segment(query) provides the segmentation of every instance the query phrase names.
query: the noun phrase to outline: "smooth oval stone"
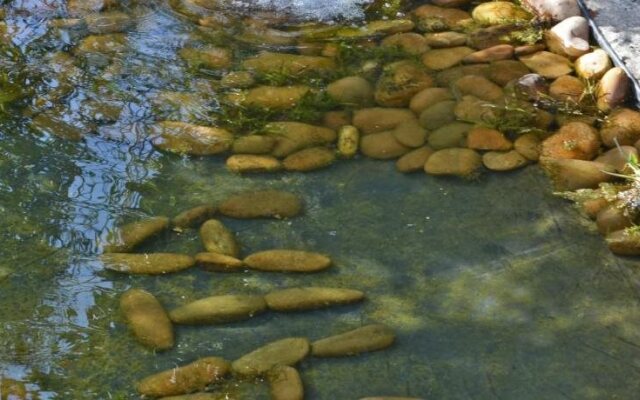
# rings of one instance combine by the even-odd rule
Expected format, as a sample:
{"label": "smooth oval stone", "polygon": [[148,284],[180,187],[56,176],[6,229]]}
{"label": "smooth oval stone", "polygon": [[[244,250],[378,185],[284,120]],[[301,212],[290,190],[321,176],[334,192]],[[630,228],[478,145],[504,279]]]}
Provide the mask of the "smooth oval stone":
{"label": "smooth oval stone", "polygon": [[216,206],[210,205],[200,205],[182,212],[176,216],[170,221],[174,231],[175,230],[179,231],[183,229],[192,228],[198,226],[208,219],[214,216],[217,210]]}
{"label": "smooth oval stone", "polygon": [[198,300],[172,310],[169,314],[172,321],[179,324],[212,324],[232,322],[248,319],[266,310],[266,304],[263,296],[241,295],[223,295],[219,296],[214,296]]}
{"label": "smooth oval stone", "polygon": [[255,84],[255,78],[251,72],[247,71],[233,71],[224,75],[220,81],[221,85],[225,86],[225,87],[241,89],[248,88]]}
{"label": "smooth oval stone", "polygon": [[276,144],[277,140],[275,137],[260,135],[250,135],[238,138],[233,142],[232,151],[239,154],[266,154],[271,152]]}
{"label": "smooth oval stone", "polygon": [[207,393],[203,392],[201,393],[195,393],[183,395],[176,396],[164,397],[160,400],[240,400],[240,398],[235,396],[228,393]]}
{"label": "smooth oval stone", "polygon": [[296,106],[311,89],[306,86],[260,86],[258,87],[249,89],[246,93],[242,102],[245,106],[259,107],[271,110],[287,110]]}
{"label": "smooth oval stone", "polygon": [[497,130],[480,126],[476,126],[469,131],[467,137],[467,147],[476,150],[482,150],[505,151],[513,149],[513,144],[509,139],[505,137],[503,133]]}
{"label": "smooth oval stone", "polygon": [[247,266],[253,269],[265,271],[296,272],[314,272],[326,269],[331,265],[331,258],[319,253],[296,250],[277,249],[264,251],[252,254],[245,258],[243,261]]}
{"label": "smooth oval stone", "polygon": [[463,59],[474,52],[474,50],[465,46],[458,47],[446,48],[440,49],[436,49],[428,51],[422,55],[422,63],[428,68],[432,70],[444,70],[452,67],[462,62]]}
{"label": "smooth oval stone", "polygon": [[442,32],[428,33],[424,34],[425,39],[428,46],[435,48],[458,47],[467,43],[467,35],[458,32],[450,31],[446,32]]}
{"label": "smooth oval stone", "polygon": [[618,66],[607,71],[602,78],[598,85],[597,92],[597,105],[600,110],[604,112],[608,112],[617,107],[622,106],[631,90],[631,81],[624,70]]}
{"label": "smooth oval stone", "polygon": [[617,171],[622,172],[628,172],[629,167],[628,164],[629,160],[633,157],[633,158],[637,159],[639,154],[638,150],[632,146],[616,146],[618,147],[609,150],[603,153],[593,161],[599,162],[613,166]]}
{"label": "smooth oval stone", "polygon": [[120,299],[120,307],[131,330],[138,341],[145,346],[157,350],[163,350],[170,349],[174,344],[174,336],[172,324],[165,310],[155,296],[145,290],[137,289],[131,289],[124,293]]}
{"label": "smooth oval stone", "polygon": [[608,206],[601,210],[596,216],[596,223],[599,233],[603,235],[607,235],[613,232],[628,228],[634,225],[633,219],[628,214],[625,210],[614,205]]}
{"label": "smooth oval stone", "polygon": [[545,51],[540,51],[533,54],[519,57],[521,62],[522,62],[530,69],[534,72],[546,78],[554,79],[564,75],[570,74],[572,71],[571,63],[569,59],[560,55]]}
{"label": "smooth oval stone", "polygon": [[152,144],[162,150],[180,154],[201,155],[212,155],[221,153],[227,151],[231,146],[234,139],[233,134],[224,129],[214,127],[202,126],[182,122],[168,121],[160,121],[152,127],[153,133]]}
{"label": "smooth oval stone", "polygon": [[388,36],[382,40],[381,45],[383,47],[393,47],[398,48],[411,55],[419,55],[430,49],[424,36],[414,32],[410,32],[408,33],[399,33]]}
{"label": "smooth oval stone", "polygon": [[288,366],[277,366],[268,372],[268,379],[270,386],[271,400],[304,400],[304,387],[299,373],[295,368]]}
{"label": "smooth oval stone", "polygon": [[429,130],[434,130],[452,122],[455,120],[455,115],[456,101],[452,100],[445,100],[437,103],[423,110],[420,115],[419,119],[420,125]]}
{"label": "smooth oval stone", "polygon": [[374,100],[374,88],[366,79],[356,76],[349,76],[333,82],[328,85],[326,90],[328,95],[335,100],[342,104],[360,107],[373,104]]}
{"label": "smooth oval stone", "polygon": [[430,156],[433,154],[434,150],[428,146],[423,146],[412,151],[399,158],[396,163],[396,169],[400,172],[405,173],[419,171],[424,169],[424,166]]}
{"label": "smooth oval stone", "polygon": [[473,125],[461,122],[453,122],[437,129],[430,134],[428,138],[428,145],[435,150],[439,150],[449,148],[461,147],[465,144],[468,131],[473,127]]}
{"label": "smooth oval stone", "polygon": [[247,354],[232,363],[232,367],[235,372],[242,375],[260,375],[265,373],[277,365],[284,365],[291,366],[297,363],[306,357],[310,350],[310,346],[309,341],[305,338],[287,338],[270,343]]}
{"label": "smooth oval stone", "polygon": [[358,128],[350,125],[346,125],[341,127],[338,133],[337,150],[340,157],[345,158],[350,158],[354,157],[357,152],[359,147],[360,135]]}
{"label": "smooth oval stone", "polygon": [[405,146],[414,148],[421,147],[425,142],[427,134],[426,130],[421,126],[417,120],[410,120],[400,124],[393,130],[393,134],[396,140],[401,144]]}
{"label": "smooth oval stone", "polygon": [[323,114],[322,122],[323,126],[333,130],[338,130],[344,126],[351,125],[352,115],[351,111],[343,110],[337,110],[333,111],[329,111]]}
{"label": "smooth oval stone", "polygon": [[575,68],[578,76],[584,79],[598,80],[610,69],[612,68],[612,62],[606,51],[599,49],[595,49],[595,50],[580,57],[575,62]]}
{"label": "smooth oval stone", "polygon": [[361,138],[360,145],[360,150],[363,155],[371,158],[383,160],[396,158],[403,155],[411,150],[411,148],[403,145],[395,138],[392,131],[369,134]]}
{"label": "smooth oval stone", "polygon": [[528,164],[527,159],[515,150],[505,152],[491,151],[484,154],[482,158],[484,166],[490,170],[495,171],[508,171],[520,168]]}
{"label": "smooth oval stone", "polygon": [[514,3],[507,1],[493,1],[491,2],[483,3],[475,7],[471,14],[474,20],[481,24],[488,25],[498,25],[507,23],[508,20],[511,24],[514,21],[525,21],[531,19],[531,15]]}
{"label": "smooth oval stone", "polygon": [[205,249],[209,252],[218,253],[234,257],[237,257],[239,253],[239,247],[235,238],[235,234],[229,230],[219,221],[214,219],[210,219],[203,224],[200,229],[200,236]]}
{"label": "smooth oval stone", "polygon": [[640,255],[640,235],[632,229],[625,229],[613,232],[606,237],[606,240],[609,248],[614,254],[621,255],[629,255],[631,256]]}
{"label": "smooth oval stone", "polygon": [[233,56],[231,50],[225,48],[213,47],[201,48],[203,49],[185,48],[181,49],[179,52],[180,57],[186,61],[192,68],[198,68],[203,67],[213,69],[220,69],[229,67],[233,60]]}
{"label": "smooth oval stone", "polygon": [[359,399],[361,400],[426,400],[422,398],[408,397],[391,397],[385,396],[383,397],[369,397]]}
{"label": "smooth oval stone", "polygon": [[226,166],[229,171],[236,173],[274,172],[281,170],[283,166],[280,160],[272,156],[263,155],[241,154],[237,154],[230,157],[226,161]]}
{"label": "smooth oval stone", "polygon": [[353,125],[360,130],[363,135],[381,132],[393,129],[402,122],[415,119],[415,115],[410,110],[402,108],[388,108],[376,107],[374,108],[368,108],[355,111],[353,119]]}
{"label": "smooth oval stone", "polygon": [[375,351],[384,349],[392,345],[395,340],[395,334],[389,327],[378,324],[372,324],[341,334],[321,339],[312,343],[311,348],[311,355],[318,357],[335,357],[356,355],[361,353]]}
{"label": "smooth oval stone", "polygon": [[204,253],[198,253],[195,257],[196,264],[208,271],[221,272],[232,272],[242,270],[244,266],[243,262],[236,258],[222,254],[210,252],[206,252]]}
{"label": "smooth oval stone", "polygon": [[349,304],[360,301],[364,299],[364,293],[360,291],[351,289],[332,288],[322,287],[304,287],[302,288],[292,288],[280,290],[268,293],[265,298],[268,308],[277,311],[293,311],[308,310],[329,307],[336,305]]}
{"label": "smooth oval stone", "polygon": [[248,69],[263,73],[281,73],[285,71],[290,74],[295,75],[310,74],[308,73],[330,71],[336,68],[336,64],[333,59],[326,57],[297,55],[281,53],[263,52],[256,56],[245,60],[242,65]]}
{"label": "smooth oval stone", "polygon": [[191,256],[179,254],[167,253],[154,253],[140,254],[118,253],[110,253],[101,255],[101,260],[104,264],[105,268],[114,271],[131,274],[152,275],[157,275],[175,272],[183,270],[193,266],[196,262]]}
{"label": "smooth oval stone", "polygon": [[586,188],[596,188],[600,183],[610,181],[614,178],[611,173],[615,172],[615,168],[609,165],[591,161],[572,159],[561,159],[541,157],[540,162],[543,169],[551,179],[556,190],[563,191],[568,191]]}
{"label": "smooth oval stone", "polygon": [[520,78],[530,73],[529,69],[522,62],[515,60],[502,60],[500,61],[496,61],[491,63],[487,74],[487,78],[498,85],[503,87],[512,81]]}
{"label": "smooth oval stone", "polygon": [[298,122],[284,121],[280,122],[275,122],[267,124],[264,129],[264,133],[272,136],[276,138],[277,142],[271,154],[276,157],[285,157],[297,151],[305,148],[330,144],[334,142],[337,138],[336,132],[332,129]]}
{"label": "smooth oval stone", "polygon": [[526,158],[531,161],[536,161],[539,159],[541,150],[541,142],[539,137],[536,134],[530,133],[521,136],[515,140],[514,145],[515,150],[517,151]]}
{"label": "smooth oval stone", "polygon": [[640,138],[640,112],[627,108],[621,108],[612,112],[605,120],[600,131],[602,142],[608,147],[614,147],[618,145],[634,145]]}
{"label": "smooth oval stone", "polygon": [[335,159],[335,152],[329,148],[323,147],[314,147],[310,148],[304,149],[287,156],[283,161],[284,170],[290,171],[307,172],[326,167],[332,164]]}
{"label": "smooth oval stone", "polygon": [[228,198],[219,205],[219,212],[225,216],[244,219],[249,218],[275,218],[280,219],[293,217],[299,214],[302,210],[302,202],[299,197],[292,193],[274,190],[264,190],[262,191],[256,191],[240,193],[232,196]]}
{"label": "smooth oval stone", "polygon": [[482,158],[478,153],[471,149],[459,148],[449,148],[437,151],[431,155],[425,164],[424,169],[427,174],[436,175],[453,175],[463,177],[471,177],[476,173],[477,169],[481,167],[482,163]]}
{"label": "smooth oval stone", "polygon": [[226,360],[216,357],[206,357],[184,366],[167,370],[148,377],[140,381],[137,385],[137,389],[140,394],[153,397],[158,397],[178,395],[197,391],[205,389],[209,385],[215,383],[223,379],[230,369],[230,365]]}
{"label": "smooth oval stone", "polygon": [[134,222],[121,226],[109,234],[104,250],[107,253],[120,253],[129,252],[139,245],[156,235],[167,229],[169,225],[169,218],[165,217],[154,217]]}
{"label": "smooth oval stone", "polygon": [[468,75],[457,80],[453,85],[454,90],[463,95],[471,95],[482,100],[493,102],[499,102],[504,96],[502,88],[484,77],[477,75]]}
{"label": "smooth oval stone", "polygon": [[416,115],[420,115],[420,113],[429,107],[440,102],[450,100],[454,100],[454,96],[449,89],[445,88],[433,87],[435,88],[427,88],[417,93],[410,101],[409,107]]}

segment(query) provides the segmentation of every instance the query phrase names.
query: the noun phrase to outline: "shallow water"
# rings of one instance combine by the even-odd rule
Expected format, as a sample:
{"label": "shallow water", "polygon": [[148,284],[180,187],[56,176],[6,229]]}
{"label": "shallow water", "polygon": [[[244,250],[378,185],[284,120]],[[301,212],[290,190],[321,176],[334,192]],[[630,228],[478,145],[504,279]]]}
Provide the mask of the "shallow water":
{"label": "shallow water", "polygon": [[[208,76],[195,74],[177,61],[176,50],[193,38],[195,26],[166,6],[132,5],[128,10],[137,17],[137,28],[127,33],[129,49],[105,67],[102,60],[89,60],[69,81],[75,90],[61,100],[53,97],[59,76],[46,60],[55,50],[66,50],[78,40],[73,29],[48,34],[43,22],[59,13],[61,2],[23,1],[6,7],[7,19],[19,57],[2,59],[2,68],[16,74],[26,67],[30,86],[41,101],[50,101],[63,120],[93,132],[77,143],[30,130],[30,115],[10,106],[0,122],[0,209],[5,228],[0,235],[0,376],[25,381],[33,399],[135,399],[134,382],[151,373],[214,354],[233,360],[268,341],[288,336],[306,336],[313,340],[377,321],[395,328],[398,342],[388,350],[345,359],[306,359],[300,367],[308,399],[353,399],[373,395],[411,396],[438,399],[632,399],[638,395],[640,366],[639,278],[635,261],[614,257],[592,227],[564,201],[552,195],[548,181],[535,165],[509,174],[486,174],[474,181],[397,174],[392,163],[360,159],[339,162],[328,169],[307,174],[292,173],[243,177],[227,172],[221,158],[185,158],[158,152],[145,140],[145,125],[155,118],[153,101],[159,90],[201,90]],[[217,201],[244,188],[276,187],[299,193],[306,203],[304,216],[286,221],[223,219],[237,234],[243,253],[278,247],[307,249],[331,254],[336,267],[313,276],[256,273],[216,274],[194,269],[169,276],[151,277],[126,276],[103,270],[97,259],[100,240],[118,223],[146,216],[173,215],[192,206]],[[366,303],[305,313],[263,315],[244,322],[217,327],[177,327],[177,347],[160,355],[147,351],[132,339],[117,309],[118,296],[130,287],[142,287],[157,295],[168,308],[213,294],[265,293],[274,288],[300,285],[352,287],[366,291]],[[166,234],[143,250],[197,253],[201,245],[196,232]],[[275,2],[304,19],[316,8],[328,11],[327,17],[353,15],[351,2]],[[109,101],[124,109],[116,121],[90,121],[85,100]],[[217,106],[214,90],[202,103],[176,111],[210,123]],[[265,384],[246,382],[222,388],[250,399],[269,398]]]}

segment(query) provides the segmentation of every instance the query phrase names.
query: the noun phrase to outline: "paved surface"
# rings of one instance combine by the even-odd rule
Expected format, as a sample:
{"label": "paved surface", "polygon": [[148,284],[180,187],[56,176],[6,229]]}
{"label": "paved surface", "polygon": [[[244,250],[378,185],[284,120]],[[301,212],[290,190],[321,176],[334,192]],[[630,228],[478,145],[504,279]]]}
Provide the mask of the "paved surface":
{"label": "paved surface", "polygon": [[628,72],[636,79],[636,96],[640,103],[640,87],[638,83],[640,76],[640,0],[578,0],[583,8],[592,19],[595,34],[602,47],[614,53],[618,56],[618,63],[623,63]]}

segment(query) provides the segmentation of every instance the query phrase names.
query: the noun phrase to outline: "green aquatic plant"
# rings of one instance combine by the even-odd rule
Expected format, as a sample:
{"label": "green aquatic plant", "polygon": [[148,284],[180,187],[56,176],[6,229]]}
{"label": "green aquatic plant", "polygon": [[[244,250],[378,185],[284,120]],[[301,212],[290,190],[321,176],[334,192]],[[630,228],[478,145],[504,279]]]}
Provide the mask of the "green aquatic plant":
{"label": "green aquatic plant", "polygon": [[340,104],[331,97],[325,91],[310,91],[302,97],[302,98],[291,110],[286,113],[289,120],[304,122],[315,122],[321,119],[323,114],[328,111],[336,109]]}
{"label": "green aquatic plant", "polygon": [[518,100],[513,96],[507,96],[503,104],[499,105],[488,103],[485,105],[494,112],[483,114],[483,124],[488,127],[506,133],[511,133],[519,135],[529,133],[534,133],[539,134],[545,131],[535,126],[536,110],[529,104]]}

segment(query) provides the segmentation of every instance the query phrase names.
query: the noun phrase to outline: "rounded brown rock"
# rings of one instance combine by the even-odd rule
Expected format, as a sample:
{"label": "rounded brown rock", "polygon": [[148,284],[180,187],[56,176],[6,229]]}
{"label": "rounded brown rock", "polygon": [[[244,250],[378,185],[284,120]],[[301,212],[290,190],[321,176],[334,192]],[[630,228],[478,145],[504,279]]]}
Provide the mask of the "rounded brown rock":
{"label": "rounded brown rock", "polygon": [[514,143],[514,147],[516,151],[517,151],[530,161],[536,161],[539,159],[541,150],[541,143],[540,139],[537,135],[530,133],[521,136],[516,139]]}
{"label": "rounded brown rock", "polygon": [[172,348],[174,344],[174,339],[173,326],[165,310],[155,296],[145,290],[137,289],[130,289],[121,296],[120,301],[120,308],[131,330],[138,341],[146,347],[156,350],[164,350]]}
{"label": "rounded brown rock", "polygon": [[396,169],[400,172],[405,173],[419,171],[424,171],[424,166],[428,159],[433,153],[434,151],[430,146],[424,146],[413,150],[399,158],[396,162]]}
{"label": "rounded brown rock", "polygon": [[244,295],[222,295],[204,298],[174,309],[169,314],[171,320],[178,324],[216,324],[232,322],[248,319],[265,311],[266,309],[266,302],[262,296]]}
{"label": "rounded brown rock", "polygon": [[200,229],[200,236],[205,249],[209,252],[218,253],[234,257],[237,257],[239,253],[239,246],[235,238],[235,234],[228,229],[219,221],[214,219],[210,219],[203,224]]}
{"label": "rounded brown rock", "polygon": [[396,140],[401,144],[405,146],[415,148],[423,146],[426,140],[427,134],[426,130],[423,128],[417,120],[409,120],[411,121],[406,121],[400,124],[393,130],[393,134]]}
{"label": "rounded brown rock", "polygon": [[471,149],[480,150],[506,151],[513,148],[513,144],[509,139],[505,137],[503,133],[497,130],[480,126],[476,126],[469,131],[467,137],[467,147]]}
{"label": "rounded brown rock", "polygon": [[230,365],[226,360],[216,357],[206,357],[184,366],[170,369],[148,377],[140,381],[137,385],[137,389],[140,394],[153,397],[162,397],[179,395],[205,389],[209,385],[221,381],[230,369]]}
{"label": "rounded brown rock", "polygon": [[312,343],[311,348],[312,355],[318,357],[336,357],[356,355],[367,352],[382,350],[392,345],[395,340],[395,333],[388,326],[377,324],[372,324],[350,331],[337,335],[318,340]]}
{"label": "rounded brown rock", "polygon": [[219,205],[219,212],[224,215],[230,217],[243,219],[256,218],[274,218],[281,219],[294,217],[302,212],[302,201],[298,196],[292,193],[275,190],[262,190],[245,192],[230,196]]}
{"label": "rounded brown rock", "polygon": [[392,131],[388,131],[367,135],[361,138],[360,145],[360,150],[362,154],[368,157],[376,159],[391,159],[399,157],[411,150],[411,148],[403,145],[395,138]]}
{"label": "rounded brown rock", "polygon": [[592,161],[572,159],[561,159],[541,157],[539,162],[552,181],[556,190],[563,191],[568,191],[586,188],[597,188],[600,183],[611,181],[614,177],[610,174],[616,171],[614,167],[604,164]]}
{"label": "rounded brown rock", "polygon": [[517,169],[525,166],[528,162],[528,160],[515,150],[511,150],[513,151],[503,152],[491,151],[483,154],[482,159],[484,166],[488,169],[494,171],[508,171]]}
{"label": "rounded brown rock", "polygon": [[270,136],[260,135],[248,135],[246,136],[240,137],[235,140],[232,146],[232,151],[237,154],[267,154],[271,152],[276,144],[277,140],[276,138]]}
{"label": "rounded brown rock", "polygon": [[313,147],[311,148],[303,149],[286,157],[283,161],[283,165],[285,170],[289,171],[308,172],[326,167],[332,164],[335,160],[336,156],[334,151],[326,147]]}
{"label": "rounded brown rock", "polygon": [[331,266],[331,259],[323,254],[312,252],[296,250],[276,249],[254,253],[248,256],[242,261],[250,268],[265,271],[294,272],[314,272],[323,270]]}
{"label": "rounded brown rock", "polygon": [[130,223],[119,227],[109,234],[104,250],[107,253],[124,253],[132,251],[136,247],[151,238],[166,230],[169,226],[169,218],[165,217],[154,217]]}
{"label": "rounded brown rock", "polygon": [[223,254],[211,252],[205,252],[203,253],[198,253],[195,257],[196,264],[205,270],[215,272],[234,272],[245,269],[242,261],[236,258]]}
{"label": "rounded brown rock", "polygon": [[219,154],[228,150],[231,146],[234,139],[233,134],[226,130],[221,128],[196,125],[182,122],[170,121],[162,121],[153,126],[152,142],[154,146],[166,151],[182,154],[199,155],[199,156]]}
{"label": "rounded brown rock", "polygon": [[271,400],[304,400],[304,387],[299,373],[295,368],[288,366],[277,366],[270,370],[267,376],[270,386]]}
{"label": "rounded brown rock", "polygon": [[113,271],[130,274],[139,275],[158,275],[180,271],[191,267],[195,264],[195,260],[190,256],[181,254],[167,253],[151,253],[141,254],[119,253],[108,253],[102,255],[100,258],[103,263],[105,268]]}
{"label": "rounded brown rock", "polygon": [[280,290],[268,293],[265,298],[268,308],[277,311],[296,311],[317,309],[321,308],[354,303],[364,299],[364,293],[358,290],[337,288],[319,287],[304,287],[300,288],[292,288]]}
{"label": "rounded brown rock", "polygon": [[177,231],[198,226],[208,219],[214,216],[217,210],[215,206],[206,204],[191,208],[180,213],[171,220],[172,229]]}
{"label": "rounded brown rock", "polygon": [[542,142],[541,157],[564,158],[586,160],[591,160],[596,157],[600,149],[600,137],[596,129],[582,122],[572,122],[563,126],[554,134]]}
{"label": "rounded brown rock", "polygon": [[282,170],[282,163],[276,158],[272,156],[263,155],[241,154],[237,154],[230,157],[226,160],[226,166],[229,171],[236,173],[274,172]]}
{"label": "rounded brown rock", "polygon": [[292,366],[299,362],[309,354],[310,348],[309,341],[305,338],[297,338],[287,338],[272,342],[245,355],[232,363],[232,367],[235,372],[241,375],[262,375],[278,365]]}
{"label": "rounded brown rock", "polygon": [[425,164],[424,169],[427,174],[434,175],[453,175],[463,177],[472,177],[482,165],[482,158],[478,153],[471,149],[459,148],[450,148],[437,151],[431,155]]}
{"label": "rounded brown rock", "polygon": [[613,206],[608,206],[600,211],[597,215],[596,222],[597,227],[600,234],[604,235],[633,226],[633,219],[621,208]]}
{"label": "rounded brown rock", "polygon": [[403,108],[387,108],[377,107],[358,110],[354,113],[352,124],[360,130],[363,135],[381,132],[393,129],[401,123],[405,121],[415,119],[415,116],[411,110]]}

